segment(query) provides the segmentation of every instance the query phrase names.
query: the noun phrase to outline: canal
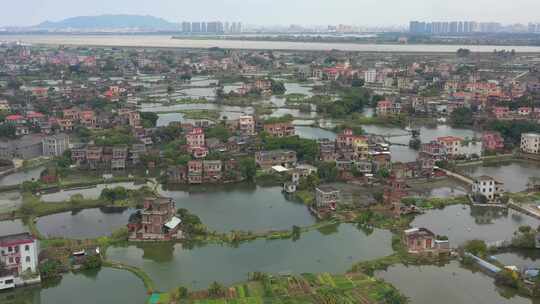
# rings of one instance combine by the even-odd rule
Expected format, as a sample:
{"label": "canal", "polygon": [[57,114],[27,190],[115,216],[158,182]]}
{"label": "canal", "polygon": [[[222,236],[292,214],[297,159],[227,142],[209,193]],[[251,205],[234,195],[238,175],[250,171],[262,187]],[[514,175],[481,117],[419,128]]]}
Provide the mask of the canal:
{"label": "canal", "polygon": [[472,166],[462,167],[458,170],[470,176],[475,177],[486,175],[490,176],[501,182],[503,181],[505,190],[511,192],[518,192],[526,190],[529,177],[540,177],[540,163],[527,161],[515,161],[511,162],[492,162],[478,166]]}

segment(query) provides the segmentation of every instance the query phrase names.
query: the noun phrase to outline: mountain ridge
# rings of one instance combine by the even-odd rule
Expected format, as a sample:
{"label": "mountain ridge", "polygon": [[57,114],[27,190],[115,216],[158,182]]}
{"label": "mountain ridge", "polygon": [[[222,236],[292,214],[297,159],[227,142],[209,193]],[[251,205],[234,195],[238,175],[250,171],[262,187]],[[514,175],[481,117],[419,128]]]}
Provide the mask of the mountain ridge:
{"label": "mountain ridge", "polygon": [[33,27],[43,29],[77,29],[81,30],[98,29],[118,29],[133,28],[159,30],[171,30],[178,29],[178,24],[173,23],[161,18],[148,15],[111,14],[104,14],[106,15],[86,16],[77,16],[68,18],[58,21],[45,21]]}

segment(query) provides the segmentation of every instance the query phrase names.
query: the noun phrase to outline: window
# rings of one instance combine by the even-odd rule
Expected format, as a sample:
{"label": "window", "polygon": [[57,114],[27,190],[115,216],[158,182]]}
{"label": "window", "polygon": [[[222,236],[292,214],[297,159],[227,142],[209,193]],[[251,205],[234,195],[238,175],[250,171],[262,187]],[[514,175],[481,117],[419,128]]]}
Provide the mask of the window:
{"label": "window", "polygon": [[31,260],[30,256],[27,256],[25,259],[25,260],[28,264]]}
{"label": "window", "polygon": [[29,245],[25,245],[25,251],[29,251],[30,250],[30,246]]}

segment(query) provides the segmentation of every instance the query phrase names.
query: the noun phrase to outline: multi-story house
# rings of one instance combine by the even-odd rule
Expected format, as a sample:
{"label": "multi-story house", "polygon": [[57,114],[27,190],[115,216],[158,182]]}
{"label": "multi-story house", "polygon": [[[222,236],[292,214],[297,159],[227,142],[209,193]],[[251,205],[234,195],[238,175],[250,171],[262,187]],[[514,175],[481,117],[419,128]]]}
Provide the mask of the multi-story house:
{"label": "multi-story house", "polygon": [[250,116],[244,115],[245,116],[241,116],[238,120],[238,128],[240,135],[245,136],[251,136],[255,135],[255,121],[253,117],[254,116]]}
{"label": "multi-story house", "polygon": [[476,195],[482,195],[490,202],[494,201],[499,198],[502,193],[504,193],[504,187],[503,183],[497,181],[491,177],[486,175],[475,178],[472,185],[472,193]]}
{"label": "multi-story house", "polygon": [[34,274],[38,273],[38,264],[39,244],[38,240],[28,233],[20,233],[0,236],[0,264],[4,265],[5,272],[0,274],[0,289],[14,288],[16,285],[23,285],[24,281],[23,274]]}
{"label": "multi-story house", "polygon": [[331,210],[335,210],[340,199],[340,191],[334,187],[328,186],[320,186],[315,189],[316,190],[315,201],[315,207],[318,209]]}
{"label": "multi-story house", "polygon": [[115,146],[112,148],[111,169],[125,169],[126,167],[126,163],[128,156],[128,148],[125,146]]}
{"label": "multi-story house", "polygon": [[504,148],[504,140],[500,133],[496,132],[487,132],[483,133],[482,138],[483,147],[485,151],[495,151],[500,150]]}
{"label": "multi-story house", "polygon": [[460,148],[462,141],[463,143],[463,138],[454,136],[446,136],[444,137],[439,137],[437,138],[437,142],[442,145],[446,148],[446,152],[448,156],[453,157],[460,155]]}
{"label": "multi-story house", "polygon": [[202,128],[193,128],[191,131],[186,134],[186,140],[187,144],[190,148],[203,147],[205,146],[205,136],[204,132]]}
{"label": "multi-story house", "polygon": [[128,224],[129,238],[131,240],[143,240],[166,241],[182,238],[182,234],[180,230],[181,219],[176,216],[176,211],[175,202],[170,198],[162,198],[148,198],[144,200],[144,205],[143,210],[130,217],[130,223]]}
{"label": "multi-story house", "polygon": [[522,152],[532,154],[539,154],[540,152],[540,134],[536,133],[523,133],[521,136],[521,143],[520,148]]}
{"label": "multi-story house", "polygon": [[279,165],[285,167],[294,167],[297,162],[297,156],[295,151],[285,150],[274,150],[270,151],[260,151],[256,152],[255,156],[255,160],[258,166],[265,170],[271,169],[272,165],[273,166]]}
{"label": "multi-story house", "polygon": [[46,156],[57,157],[62,155],[65,151],[69,149],[69,136],[65,134],[54,134],[56,135],[51,135],[43,138],[42,145],[43,143],[43,155]]}
{"label": "multi-story house", "polygon": [[189,161],[187,165],[188,169],[188,182],[191,184],[198,184],[202,183],[203,177],[203,162],[201,161]]}
{"label": "multi-story house", "polygon": [[91,169],[95,169],[99,168],[101,161],[102,163],[103,153],[103,147],[95,146],[88,146],[86,149],[86,160],[88,164]]}
{"label": "multi-story house", "polygon": [[203,163],[203,178],[204,182],[219,182],[222,178],[222,164],[221,160],[204,160]]}

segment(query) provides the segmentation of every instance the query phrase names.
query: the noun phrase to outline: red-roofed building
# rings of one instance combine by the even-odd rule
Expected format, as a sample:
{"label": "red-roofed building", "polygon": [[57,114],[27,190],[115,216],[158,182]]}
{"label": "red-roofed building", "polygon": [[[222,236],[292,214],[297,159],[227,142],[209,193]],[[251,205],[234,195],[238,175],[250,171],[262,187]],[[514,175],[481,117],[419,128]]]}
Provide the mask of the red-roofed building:
{"label": "red-roofed building", "polygon": [[12,115],[8,115],[5,119],[8,123],[19,124],[27,123],[26,122],[26,118],[23,116],[18,114],[14,114]]}
{"label": "red-roofed building", "polygon": [[482,135],[482,139],[484,150],[489,151],[493,151],[500,150],[504,148],[504,140],[500,133],[496,132],[486,132]]}
{"label": "red-roofed building", "polygon": [[452,156],[456,156],[460,154],[460,149],[461,143],[463,140],[463,138],[454,136],[446,136],[444,137],[438,137],[437,140],[440,144],[446,147],[446,149],[447,155]]}

